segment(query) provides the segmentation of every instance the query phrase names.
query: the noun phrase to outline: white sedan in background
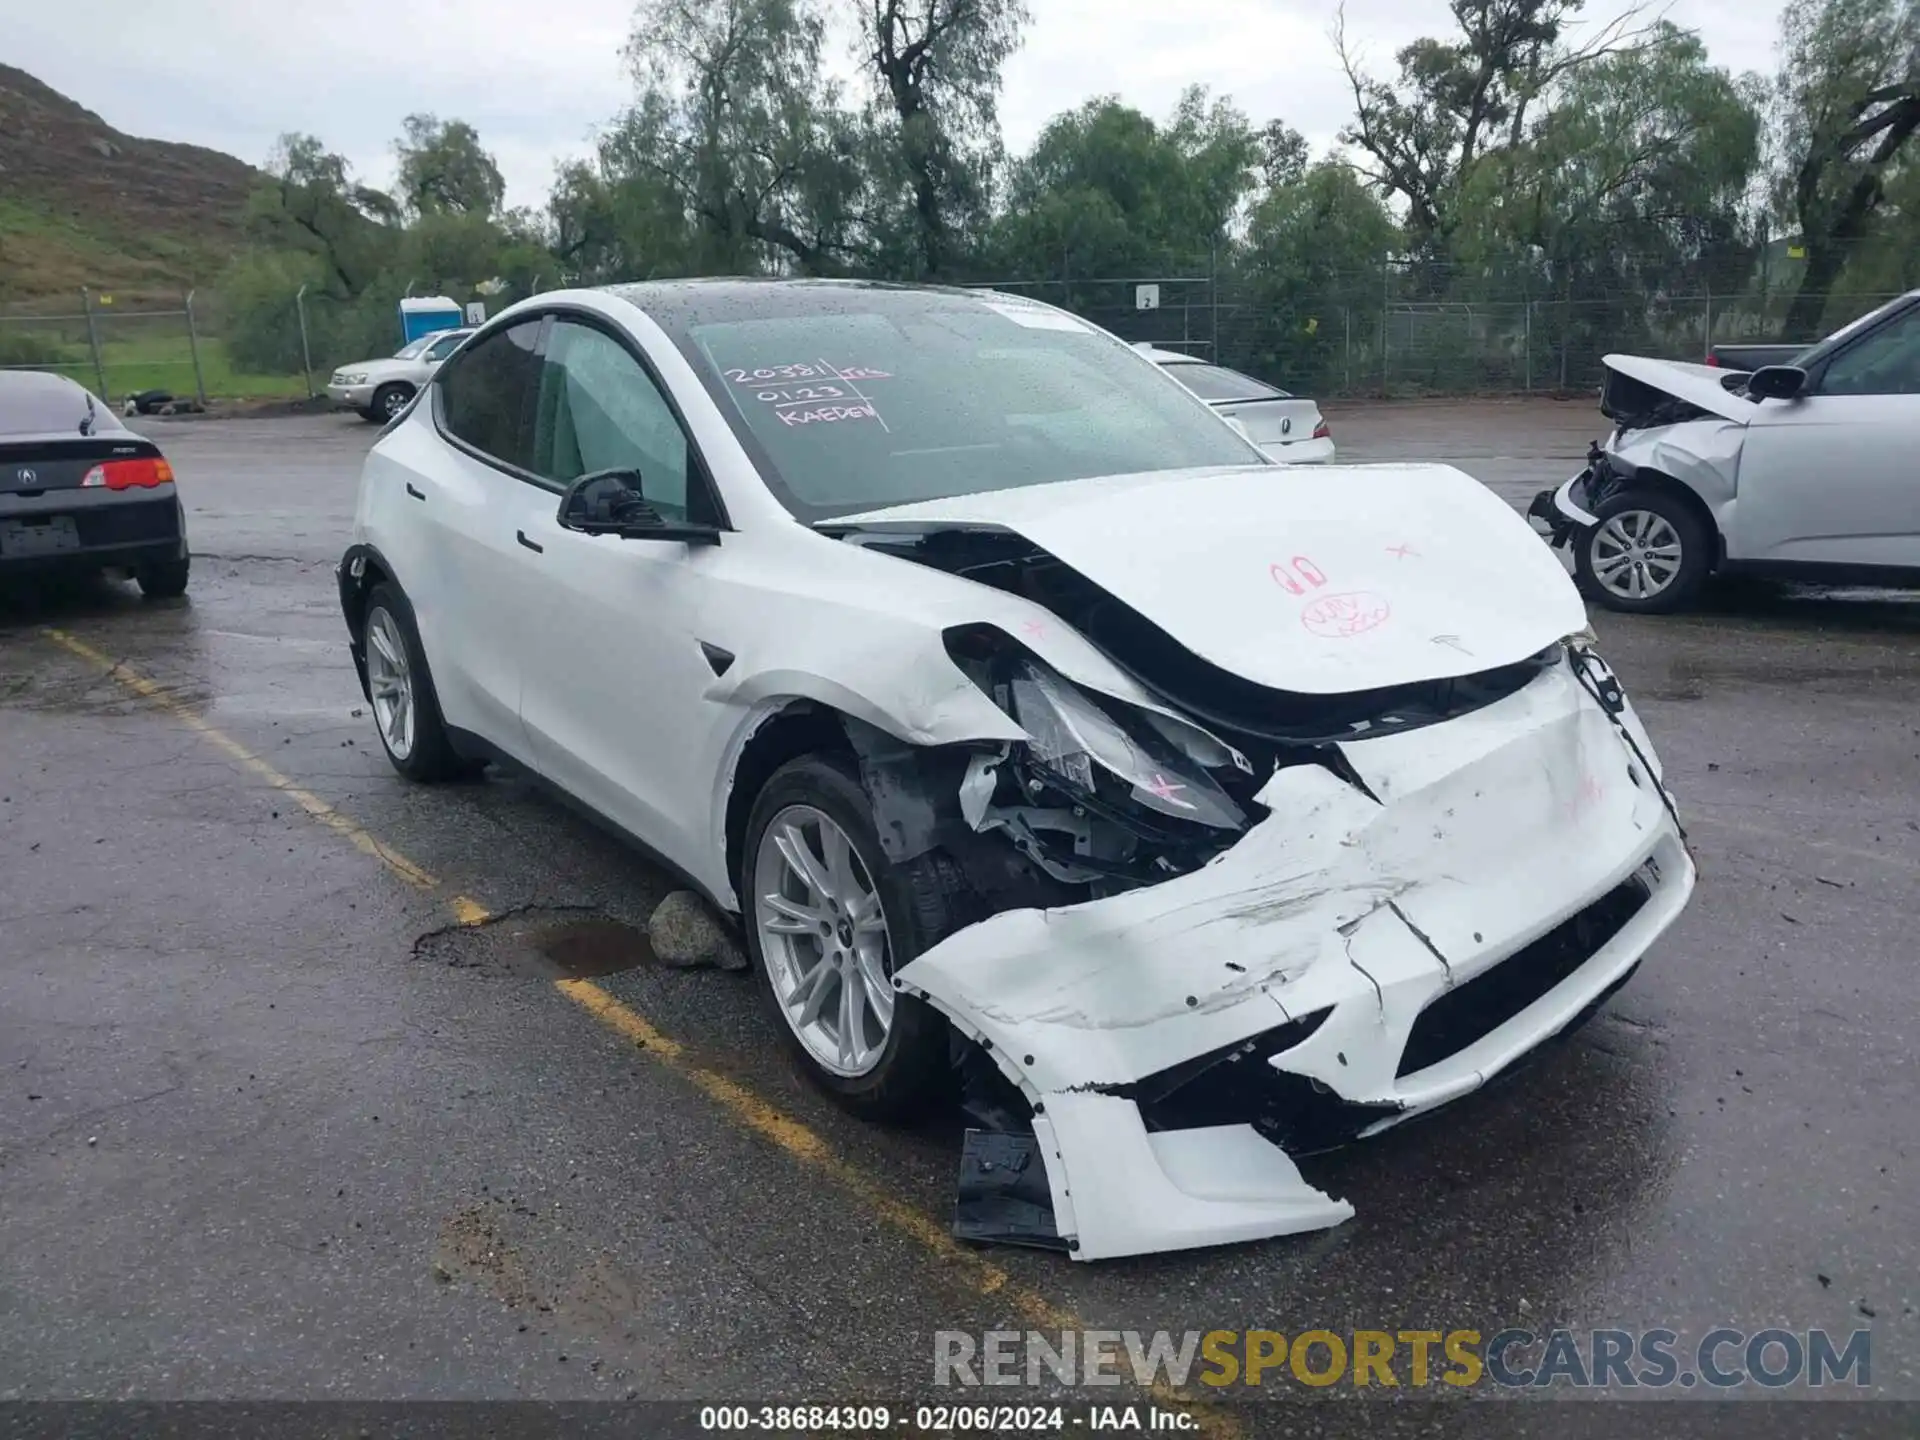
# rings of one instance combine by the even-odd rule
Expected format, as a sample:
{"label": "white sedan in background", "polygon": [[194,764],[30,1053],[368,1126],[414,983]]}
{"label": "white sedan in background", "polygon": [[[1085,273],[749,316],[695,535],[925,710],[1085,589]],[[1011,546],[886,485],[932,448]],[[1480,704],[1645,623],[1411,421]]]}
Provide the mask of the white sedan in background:
{"label": "white sedan in background", "polygon": [[370,450],[338,583],[348,638],[381,743],[403,776],[433,782],[504,760],[605,818],[740,920],[775,1031],[810,1078],[855,1112],[889,1118],[974,1090],[999,1117],[968,1134],[956,1226],[965,1237],[1049,1244],[1085,1260],[1293,1233],[1341,1224],[1353,1207],[1306,1182],[1291,1157],[1373,1133],[1462,1097],[1596,1011],[1685,907],[1695,872],[1647,733],[1586,632],[1586,611],[1564,569],[1504,501],[1449,466],[1382,466],[1290,475],[1113,336],[1053,307],[1004,295],[841,282],[709,280],[552,292],[512,306],[478,332]]}
{"label": "white sedan in background", "polygon": [[337,369],[330,380],[326,391],[336,409],[352,409],[371,422],[385,423],[402,411],[438,368],[473,331],[465,328],[435,332],[412,341],[390,357],[354,363]]}
{"label": "white sedan in background", "polygon": [[1140,344],[1135,347],[1223,416],[1241,423],[1251,439],[1276,460],[1290,464],[1332,464],[1337,456],[1330,428],[1313,400],[1299,397],[1241,373],[1180,352]]}

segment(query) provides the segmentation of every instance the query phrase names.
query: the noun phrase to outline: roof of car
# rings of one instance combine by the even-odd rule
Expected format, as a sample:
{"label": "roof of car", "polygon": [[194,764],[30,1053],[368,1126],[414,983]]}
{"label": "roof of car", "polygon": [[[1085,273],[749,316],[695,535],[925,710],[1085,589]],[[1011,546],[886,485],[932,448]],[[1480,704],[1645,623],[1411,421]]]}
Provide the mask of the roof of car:
{"label": "roof of car", "polygon": [[92,403],[96,427],[121,429],[110,408],[97,401],[85,387],[66,377],[48,371],[0,371],[0,434],[49,434],[78,429]]}

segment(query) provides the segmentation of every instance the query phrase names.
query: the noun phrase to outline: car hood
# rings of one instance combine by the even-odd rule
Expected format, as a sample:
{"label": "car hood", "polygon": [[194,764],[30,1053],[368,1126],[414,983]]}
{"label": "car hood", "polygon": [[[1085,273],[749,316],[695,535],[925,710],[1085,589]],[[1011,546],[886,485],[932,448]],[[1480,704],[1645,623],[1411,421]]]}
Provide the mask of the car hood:
{"label": "car hood", "polygon": [[1756,411],[1753,402],[1727,391],[1724,382],[1729,375],[1740,373],[1710,366],[1623,355],[1606,355],[1603,362],[1607,368],[1723,419],[1742,425],[1748,424]]}
{"label": "car hood", "polygon": [[370,380],[411,374],[419,368],[421,362],[413,360],[400,360],[389,357],[375,360],[367,360],[338,366],[335,373],[356,373],[366,375]]}
{"label": "car hood", "polygon": [[1586,625],[1585,608],[1567,574],[1516,511],[1471,477],[1446,465],[1315,466],[1312,474],[1270,465],[1109,477],[964,495],[840,517],[832,524],[870,530],[986,529],[1017,534],[1120,600],[1201,659],[1262,686],[1299,693],[1338,694],[1474,673],[1523,660]]}

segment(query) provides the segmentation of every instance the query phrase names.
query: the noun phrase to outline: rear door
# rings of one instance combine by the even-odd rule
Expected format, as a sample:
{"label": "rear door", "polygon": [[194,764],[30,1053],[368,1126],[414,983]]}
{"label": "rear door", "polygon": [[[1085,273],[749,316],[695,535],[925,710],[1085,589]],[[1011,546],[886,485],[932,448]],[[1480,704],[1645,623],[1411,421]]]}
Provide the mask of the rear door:
{"label": "rear door", "polygon": [[1728,535],[1730,557],[1739,560],[1895,568],[1920,567],[1920,367],[1920,303],[1915,303],[1840,347],[1810,372],[1808,393],[1798,399],[1761,401],[1744,438],[1737,481],[1737,500]]}

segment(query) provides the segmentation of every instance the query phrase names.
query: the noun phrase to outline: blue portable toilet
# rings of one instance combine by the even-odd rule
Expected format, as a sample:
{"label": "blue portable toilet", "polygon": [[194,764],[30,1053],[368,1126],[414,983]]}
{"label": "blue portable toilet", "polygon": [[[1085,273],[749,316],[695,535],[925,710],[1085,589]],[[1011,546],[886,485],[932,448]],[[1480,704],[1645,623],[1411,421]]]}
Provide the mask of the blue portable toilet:
{"label": "blue portable toilet", "polygon": [[409,344],[422,337],[440,331],[462,327],[464,320],[464,313],[461,307],[448,296],[433,297],[410,297],[402,299],[399,307],[403,336],[402,345]]}

